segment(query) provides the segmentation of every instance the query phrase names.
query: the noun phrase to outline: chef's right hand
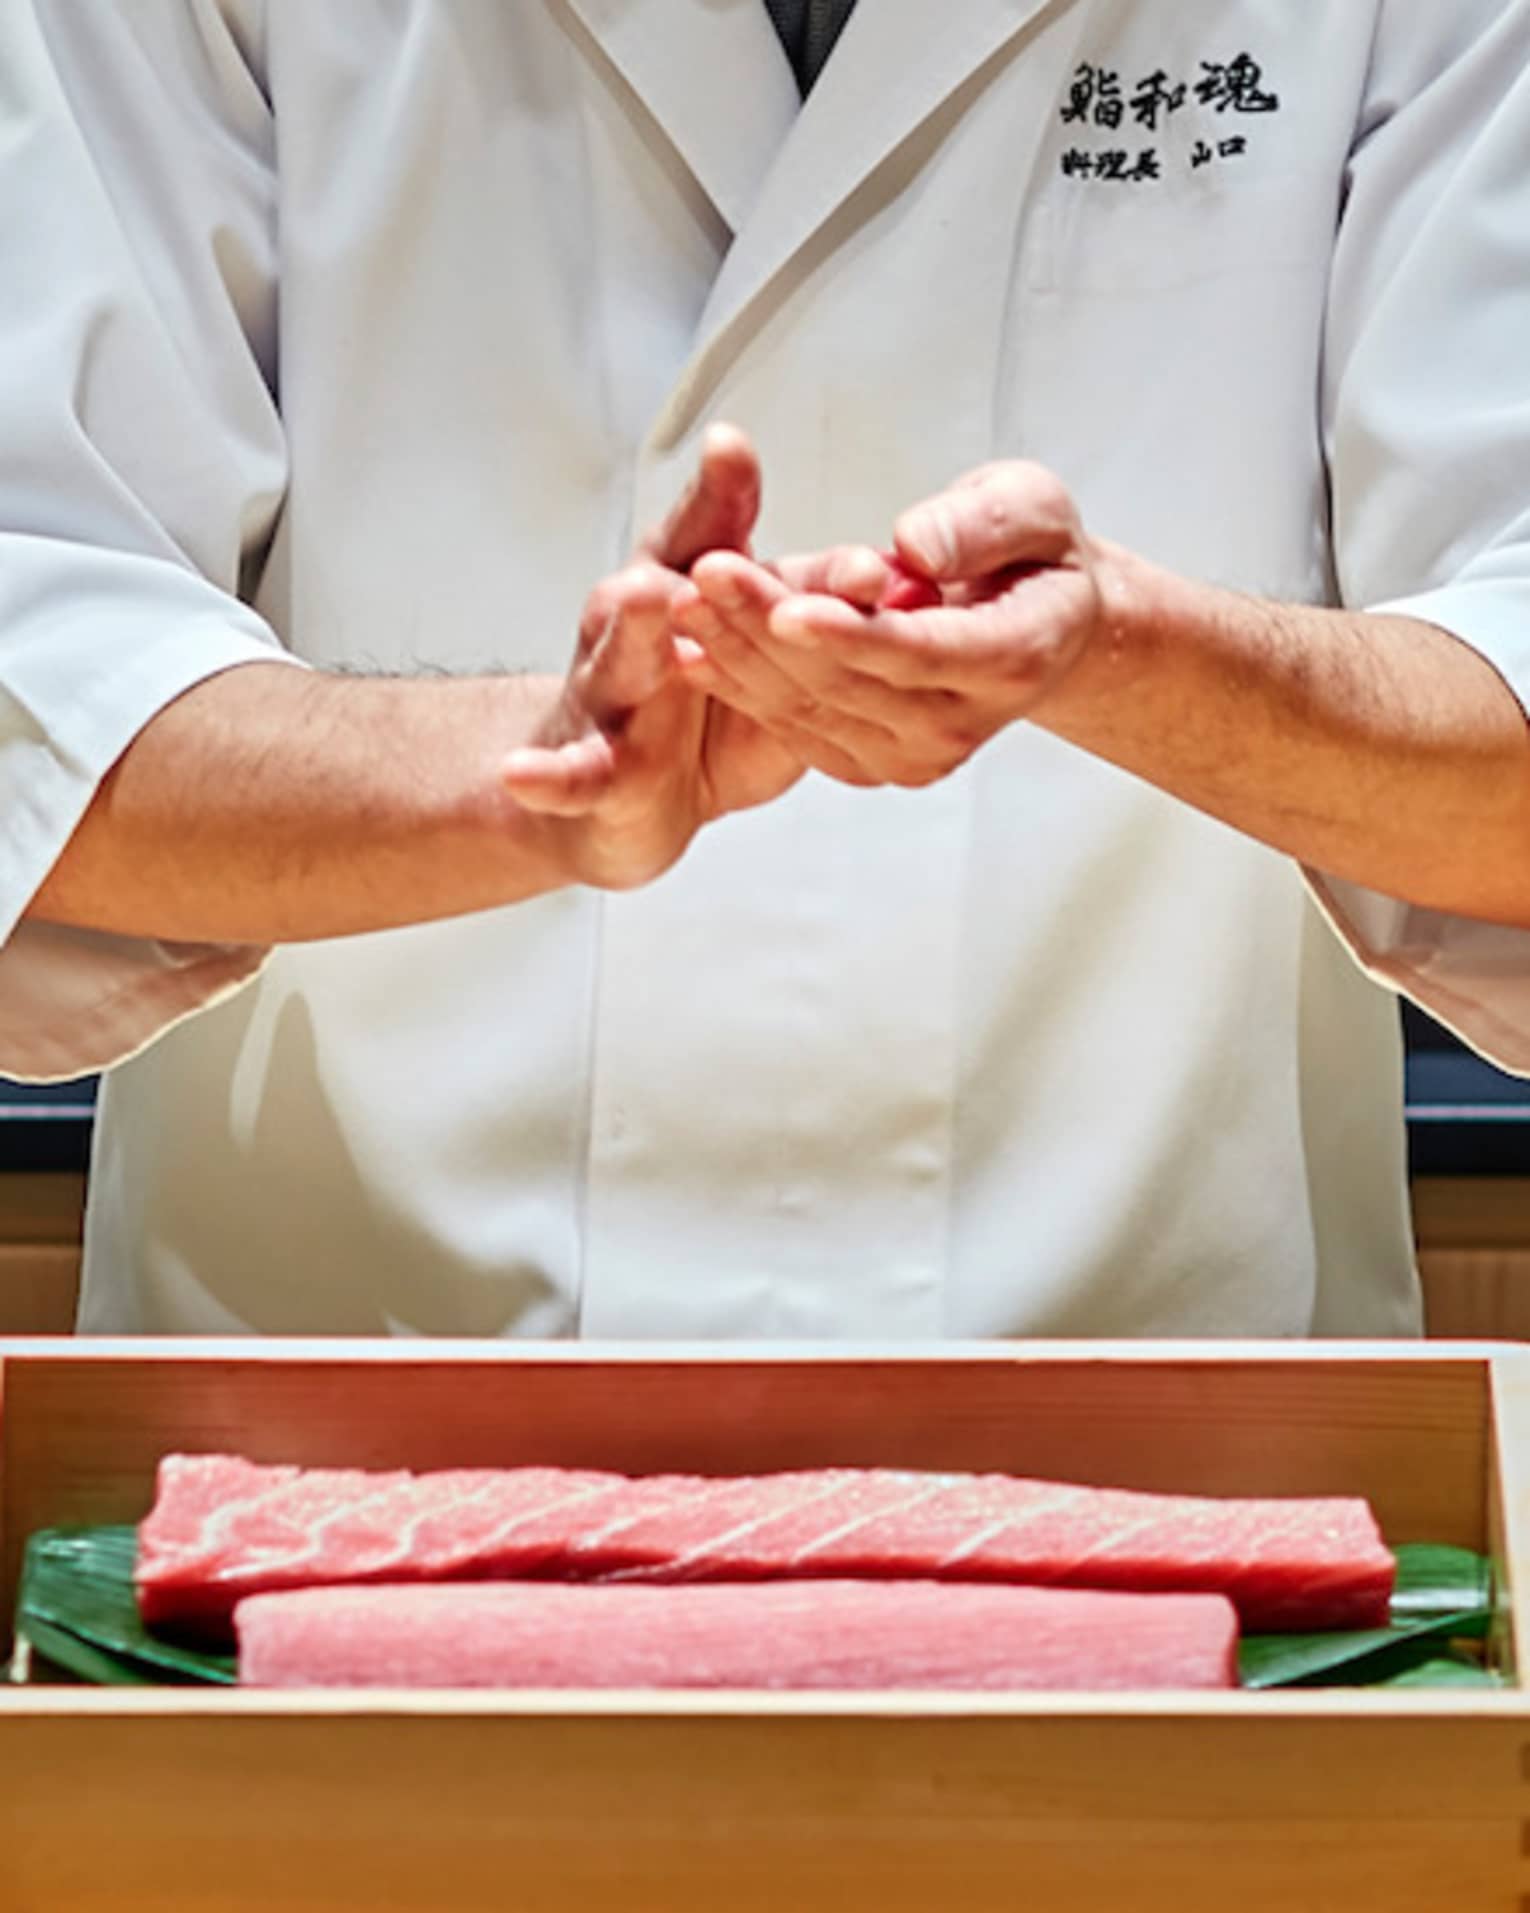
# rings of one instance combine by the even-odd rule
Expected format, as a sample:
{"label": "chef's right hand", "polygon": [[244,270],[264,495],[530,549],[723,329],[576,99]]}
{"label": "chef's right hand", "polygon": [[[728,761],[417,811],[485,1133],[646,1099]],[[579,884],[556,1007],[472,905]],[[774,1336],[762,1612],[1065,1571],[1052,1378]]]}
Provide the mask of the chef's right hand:
{"label": "chef's right hand", "polygon": [[522,808],[545,817],[557,860],[573,881],[609,889],[633,888],[654,878],[676,862],[703,824],[725,813],[763,803],[790,787],[803,774],[803,761],[756,722],[691,686],[681,672],[672,615],[677,596],[690,593],[685,572],[699,555],[718,548],[746,553],[759,509],[761,482],[758,458],[747,436],[732,427],[714,426],[707,432],[696,479],[664,524],[641,544],[634,562],[596,587],[585,604],[574,659],[558,700],[530,744],[512,753],[504,767],[505,785]]}

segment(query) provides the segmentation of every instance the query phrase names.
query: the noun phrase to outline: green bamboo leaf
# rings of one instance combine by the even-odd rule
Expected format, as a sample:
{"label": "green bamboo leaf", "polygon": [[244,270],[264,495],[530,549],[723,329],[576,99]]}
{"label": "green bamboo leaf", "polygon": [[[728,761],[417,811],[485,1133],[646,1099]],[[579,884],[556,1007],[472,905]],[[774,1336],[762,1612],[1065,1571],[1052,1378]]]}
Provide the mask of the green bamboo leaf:
{"label": "green bamboo leaf", "polygon": [[[1484,1685],[1496,1680],[1474,1660],[1450,1653],[1450,1644],[1484,1634],[1492,1611],[1491,1567],[1481,1556],[1451,1546],[1415,1545],[1398,1548],[1398,1581],[1390,1628],[1336,1633],[1245,1637],[1240,1649],[1240,1670],[1245,1687],[1260,1689],[1293,1685]],[[139,1619],[132,1581],[137,1531],[123,1526],[41,1531],[27,1545],[16,1633],[54,1667],[95,1683],[125,1685],[170,1681],[228,1684],[236,1679],[234,1657],[203,1652],[151,1635]]]}
{"label": "green bamboo leaf", "polygon": [[236,1680],[234,1656],[197,1651],[149,1634],[140,1620],[133,1585],[137,1530],[130,1526],[38,1531],[27,1542],[15,1633],[53,1664],[91,1681],[138,1686],[148,1681],[175,1680],[228,1684]]}
{"label": "green bamboo leaf", "polygon": [[1470,1612],[1384,1629],[1293,1635],[1244,1636],[1239,1648],[1239,1674],[1244,1687],[1259,1689],[1318,1682],[1331,1685],[1368,1684],[1381,1677],[1393,1658],[1405,1650],[1423,1648],[1430,1658],[1437,1654],[1441,1643],[1465,1637],[1476,1623],[1476,1616]]}
{"label": "green bamboo leaf", "polygon": [[1432,1544],[1406,1544],[1395,1549],[1399,1569],[1391,1611],[1394,1624],[1468,1612],[1478,1616],[1480,1631],[1485,1631],[1492,1617],[1493,1595],[1491,1563],[1483,1556],[1462,1548]]}
{"label": "green bamboo leaf", "polygon": [[1477,1662],[1456,1656],[1427,1659],[1376,1684],[1383,1687],[1407,1689],[1416,1688],[1466,1687],[1471,1688],[1502,1688],[1507,1684],[1503,1677]]}
{"label": "green bamboo leaf", "polygon": [[[11,1679],[50,1682],[60,1673],[92,1685],[121,1686],[160,1686],[168,1677],[164,1672],[108,1651],[62,1628],[57,1628],[33,1615],[28,1618],[24,1635],[17,1633],[17,1654],[12,1664]],[[23,1655],[22,1648],[31,1649],[30,1655]]]}
{"label": "green bamboo leaf", "polygon": [[1442,1643],[1479,1638],[1487,1632],[1493,1613],[1492,1567],[1484,1557],[1462,1548],[1431,1544],[1407,1544],[1397,1549],[1398,1573],[1389,1628],[1375,1630],[1244,1637],[1239,1650],[1240,1676],[1245,1686],[1259,1689],[1299,1684],[1378,1685],[1439,1660]]}

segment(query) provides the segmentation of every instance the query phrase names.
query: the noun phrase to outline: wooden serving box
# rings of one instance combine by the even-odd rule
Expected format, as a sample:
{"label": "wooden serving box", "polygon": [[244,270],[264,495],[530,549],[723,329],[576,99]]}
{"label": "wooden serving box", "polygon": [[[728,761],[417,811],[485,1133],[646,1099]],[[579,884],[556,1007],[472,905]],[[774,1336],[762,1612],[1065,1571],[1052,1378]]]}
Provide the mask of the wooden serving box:
{"label": "wooden serving box", "polygon": [[[1515,1683],[1500,1691],[1272,1693],[1196,1697],[291,1695],[11,1686],[0,1692],[0,1908],[6,1913],[415,1913],[731,1912],[1006,1913],[1525,1913],[1530,1906],[1530,1696]],[[1530,1354],[1490,1348],[991,1346],[926,1355],[388,1344],[2,1344],[5,1612],[9,1616],[23,1537],[37,1526],[136,1519],[147,1509],[156,1459],[168,1450],[234,1450],[262,1460],[416,1468],[541,1462],[647,1470],[754,1471],[832,1463],[1006,1471],[1169,1491],[1368,1495],[1390,1539],[1448,1541],[1492,1552],[1503,1592],[1493,1654],[1512,1676],[1530,1612]]]}

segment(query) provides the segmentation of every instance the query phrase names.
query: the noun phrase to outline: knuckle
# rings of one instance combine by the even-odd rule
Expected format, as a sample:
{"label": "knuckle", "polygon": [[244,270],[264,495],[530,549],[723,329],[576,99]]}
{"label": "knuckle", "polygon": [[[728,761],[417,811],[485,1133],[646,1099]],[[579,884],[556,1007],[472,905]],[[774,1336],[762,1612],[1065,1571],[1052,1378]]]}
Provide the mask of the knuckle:
{"label": "knuckle", "polygon": [[617,579],[605,579],[588,594],[583,607],[580,623],[580,637],[587,644],[595,642],[609,627],[616,613],[619,601]]}
{"label": "knuckle", "polygon": [[1017,516],[1022,516],[1038,531],[1060,533],[1072,530],[1076,522],[1076,511],[1070,490],[1052,469],[1034,461],[1019,460],[994,468],[994,477],[981,489],[991,529],[1011,528]]}
{"label": "knuckle", "polygon": [[1071,492],[1054,472],[1040,465],[1027,466],[1027,478],[1030,491],[1032,514],[1044,528],[1059,534],[1071,533],[1076,523],[1076,512]]}
{"label": "knuckle", "polygon": [[709,608],[706,641],[709,649],[727,657],[731,668],[748,674],[752,679],[761,680],[765,675],[764,662],[757,648],[745,633],[726,617]]}
{"label": "knuckle", "polygon": [[593,795],[611,789],[616,781],[617,771],[614,760],[608,755],[596,756],[586,753],[577,764],[572,780],[577,788],[586,795]]}
{"label": "knuckle", "polygon": [[1019,633],[996,628],[991,648],[993,680],[1013,688],[1024,688],[1044,684],[1054,672],[1062,647],[1050,631],[1034,627]]}
{"label": "knuckle", "polygon": [[1003,653],[995,676],[1009,692],[1025,694],[1041,688],[1048,675],[1043,657],[1034,646],[1012,647]]}
{"label": "knuckle", "polygon": [[878,552],[863,544],[834,547],[825,557],[824,566],[825,580],[832,592],[856,592],[878,583],[887,565]]}
{"label": "knuckle", "polygon": [[1033,459],[1022,458],[1011,461],[1003,469],[1012,482],[1022,485],[1029,491],[1038,492],[1050,488],[1061,489],[1061,483],[1052,467]]}
{"label": "knuckle", "polygon": [[974,750],[987,734],[988,725],[985,716],[967,699],[955,692],[937,693],[925,703],[925,717],[932,746],[936,752],[948,756],[964,756]]}
{"label": "knuckle", "polygon": [[946,767],[926,761],[900,763],[888,780],[901,788],[913,790],[926,788],[938,781],[946,774]]}
{"label": "knuckle", "polygon": [[982,739],[975,726],[968,721],[946,722],[940,726],[933,741],[939,759],[950,767],[963,761],[975,751]]}
{"label": "knuckle", "polygon": [[821,695],[816,700],[804,689],[798,689],[795,694],[806,707],[818,702],[853,708],[864,701],[866,681],[841,665],[833,665],[817,679]]}
{"label": "knuckle", "polygon": [[939,645],[929,640],[910,637],[900,640],[896,648],[888,650],[879,661],[878,674],[898,691],[912,690],[927,684],[937,671],[942,655]]}
{"label": "knuckle", "polygon": [[638,557],[628,564],[618,576],[624,599],[630,603],[650,604],[669,600],[674,584],[674,574],[652,557]]}
{"label": "knuckle", "polygon": [[1014,505],[1013,495],[1006,489],[992,487],[984,490],[979,496],[978,516],[980,528],[996,536],[1001,535],[1009,529],[1012,521]]}

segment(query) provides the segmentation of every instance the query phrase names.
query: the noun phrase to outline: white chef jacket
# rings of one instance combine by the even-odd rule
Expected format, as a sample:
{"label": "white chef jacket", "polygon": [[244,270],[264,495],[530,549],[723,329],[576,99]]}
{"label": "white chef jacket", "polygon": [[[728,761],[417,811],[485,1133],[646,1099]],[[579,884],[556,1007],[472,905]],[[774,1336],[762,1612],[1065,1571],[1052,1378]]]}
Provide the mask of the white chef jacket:
{"label": "white chef jacket", "polygon": [[1072,485],[1091,527],[1181,571],[1287,600],[1402,610],[1458,633],[1523,693],[1530,682],[1530,13],[1526,0],[1053,0],[866,0],[804,108],[761,0],[531,0],[510,7],[399,0],[304,6],[245,0],[12,0],[0,13],[0,921],[0,1067],[40,1076],[111,1067],[96,1126],[82,1327],[98,1331],[746,1337],[1407,1334],[1416,1330],[1395,1000],[1361,969],[1406,989],[1507,1065],[1530,1069],[1530,940],[1332,883],[1036,729],[1017,725],[935,789],[862,793],[813,776],[778,803],[709,828],[671,874],[633,895],[574,890],[467,919],[271,952],[146,944],[17,922],[107,768],[165,702],[214,672],[279,655],[321,666],[562,669],[583,595],[674,496],[711,418],[749,428],[767,469],[763,551],[884,538],[897,509],[992,456],[1041,459]]}

